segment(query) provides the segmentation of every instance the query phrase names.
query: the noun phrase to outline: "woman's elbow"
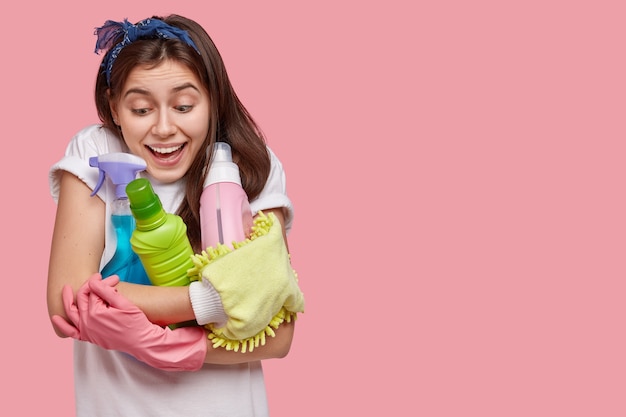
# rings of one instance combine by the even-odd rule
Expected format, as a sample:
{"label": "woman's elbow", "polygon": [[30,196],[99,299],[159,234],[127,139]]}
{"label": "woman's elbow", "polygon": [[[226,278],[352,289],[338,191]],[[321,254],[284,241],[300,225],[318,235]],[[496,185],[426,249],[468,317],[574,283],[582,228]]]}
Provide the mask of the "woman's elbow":
{"label": "woman's elbow", "polygon": [[63,333],[59,327],[57,326],[52,318],[55,316],[65,319],[65,310],[62,301],[61,291],[55,291],[49,288],[47,296],[47,302],[48,312],[50,323],[53,329],[57,336],[64,338],[69,337]]}
{"label": "woman's elbow", "polygon": [[50,319],[51,325],[56,335],[61,338],[67,338],[68,336],[61,331],[55,324],[52,320],[53,319]]}
{"label": "woman's elbow", "polygon": [[273,347],[272,351],[273,357],[277,359],[281,359],[286,357],[290,351],[294,333],[295,324],[292,322],[288,323],[283,323],[277,331],[275,336],[277,340]]}

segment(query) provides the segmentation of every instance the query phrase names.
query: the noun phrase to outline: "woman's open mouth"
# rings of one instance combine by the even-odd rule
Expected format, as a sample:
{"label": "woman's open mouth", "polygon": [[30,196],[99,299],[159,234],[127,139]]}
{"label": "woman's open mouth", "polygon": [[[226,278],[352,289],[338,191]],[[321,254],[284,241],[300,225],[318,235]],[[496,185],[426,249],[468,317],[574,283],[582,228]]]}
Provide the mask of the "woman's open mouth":
{"label": "woman's open mouth", "polygon": [[185,147],[187,143],[183,143],[183,144],[175,146],[163,147],[157,147],[146,145],[146,148],[151,152],[155,159],[160,161],[165,162],[171,161],[177,158]]}

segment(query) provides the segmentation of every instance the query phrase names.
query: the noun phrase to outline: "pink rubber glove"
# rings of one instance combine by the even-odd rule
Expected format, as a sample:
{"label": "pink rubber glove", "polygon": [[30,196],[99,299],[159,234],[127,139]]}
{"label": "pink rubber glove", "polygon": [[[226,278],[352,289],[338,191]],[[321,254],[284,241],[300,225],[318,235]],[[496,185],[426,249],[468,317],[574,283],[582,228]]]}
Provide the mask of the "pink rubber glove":
{"label": "pink rubber glove", "polygon": [[155,368],[171,371],[191,371],[198,370],[204,362],[207,349],[207,336],[201,327],[182,327],[174,330],[151,323],[141,310],[118,292],[115,286],[120,280],[116,275],[103,280],[100,274],[95,274],[77,291],[75,304],[72,287],[64,286],[62,293],[64,308],[70,323],[59,316],[53,316],[52,321],[64,334],[78,340],[88,341],[106,349],[125,352]]}

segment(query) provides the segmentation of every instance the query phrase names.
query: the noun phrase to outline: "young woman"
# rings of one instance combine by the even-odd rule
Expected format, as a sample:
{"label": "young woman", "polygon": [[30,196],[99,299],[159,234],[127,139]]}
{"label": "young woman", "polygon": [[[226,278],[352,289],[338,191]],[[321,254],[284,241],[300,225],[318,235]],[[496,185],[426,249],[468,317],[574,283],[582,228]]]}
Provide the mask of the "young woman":
{"label": "young woman", "polygon": [[[253,211],[272,212],[281,223],[285,240],[293,218],[293,209],[286,192],[284,171],[275,154],[266,146],[263,136],[233,90],[219,53],[209,36],[197,22],[172,14],[166,18],[154,17],[136,23],[108,21],[95,32],[98,36],[96,51],[106,51],[96,79],[95,100],[101,124],[85,127],[70,141],[64,157],[52,167],[50,174],[51,191],[58,204],[52,243],[47,294],[49,312],[57,335],[74,337],[75,390],[78,416],[197,416],[202,415],[263,416],[268,414],[261,359],[284,357],[289,352],[294,330],[293,323],[283,323],[265,344],[245,353],[213,347],[203,327],[187,327],[171,330],[163,325],[193,320],[201,324],[216,322],[225,318],[219,296],[209,283],[195,282],[187,287],[156,287],[119,282],[115,277],[102,279],[97,273],[115,252],[115,232],[110,220],[109,204],[115,197],[113,187],[102,187],[95,198],[90,196],[97,182],[98,170],[89,166],[89,158],[111,152],[128,152],[145,159],[148,168],[140,175],[150,180],[166,211],[179,214],[187,225],[189,239],[196,253],[200,252],[199,201],[210,150],[216,141],[229,142]],[[126,327],[123,334],[115,330],[121,324]],[[94,306],[104,307],[96,315]]]}

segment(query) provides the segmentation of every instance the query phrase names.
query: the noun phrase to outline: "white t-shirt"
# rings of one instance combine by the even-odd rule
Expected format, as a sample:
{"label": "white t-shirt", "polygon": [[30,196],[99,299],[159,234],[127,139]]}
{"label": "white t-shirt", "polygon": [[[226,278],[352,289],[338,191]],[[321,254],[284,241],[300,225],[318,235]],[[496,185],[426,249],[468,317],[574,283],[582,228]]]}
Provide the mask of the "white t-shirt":
{"label": "white t-shirt", "polygon": [[[261,361],[235,365],[205,365],[197,372],[168,372],[153,368],[123,353],[103,349],[87,342],[74,341],[74,377],[77,417],[106,417],[121,416],[125,417],[224,416],[268,416],[268,409]],[[92,125],[80,131],[69,143],[64,157],[51,167],[49,179],[52,197],[57,201],[59,193],[59,171],[66,171],[75,175],[93,189],[98,182],[99,170],[88,165],[90,157],[112,152],[128,152],[126,145],[111,132],[99,125]],[[249,203],[253,212],[279,207],[284,209],[286,230],[290,229],[293,219],[293,207],[287,195],[284,170],[276,155],[268,148],[271,159],[271,171],[264,189],[259,196]],[[161,184],[144,172],[138,175],[149,179],[165,210],[172,213],[176,211],[184,195],[184,180],[169,184]],[[110,220],[109,204],[115,197],[115,187],[107,179],[96,195],[107,203],[105,248],[101,261],[101,268],[109,261],[115,252],[116,244],[115,229]]]}

